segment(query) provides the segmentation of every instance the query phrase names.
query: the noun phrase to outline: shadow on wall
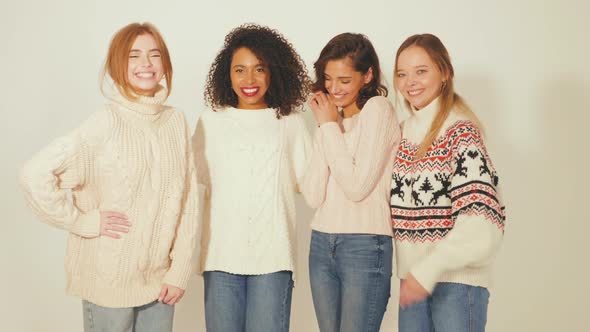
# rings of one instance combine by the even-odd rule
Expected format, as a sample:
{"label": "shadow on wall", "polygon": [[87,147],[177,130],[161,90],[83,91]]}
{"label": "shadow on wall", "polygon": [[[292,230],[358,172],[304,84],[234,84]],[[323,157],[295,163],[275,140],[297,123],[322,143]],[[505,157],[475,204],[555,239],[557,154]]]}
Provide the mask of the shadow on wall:
{"label": "shadow on wall", "polygon": [[[497,260],[494,285],[491,291],[488,331],[584,331],[581,320],[583,308],[578,305],[565,305],[579,303],[580,294],[588,294],[588,268],[579,264],[578,258],[589,230],[586,217],[582,216],[582,200],[589,195],[581,190],[588,190],[588,178],[583,171],[584,148],[582,144],[588,130],[582,127],[588,123],[589,102],[583,91],[589,91],[588,82],[574,76],[546,77],[535,86],[522,87],[521,91],[499,94],[500,87],[492,81],[476,77],[469,77],[461,81],[459,90],[482,121],[486,129],[486,142],[500,176],[504,200],[507,206],[507,223],[503,246]],[[503,95],[518,96],[518,99],[507,100]],[[565,317],[581,317],[578,321]]]}

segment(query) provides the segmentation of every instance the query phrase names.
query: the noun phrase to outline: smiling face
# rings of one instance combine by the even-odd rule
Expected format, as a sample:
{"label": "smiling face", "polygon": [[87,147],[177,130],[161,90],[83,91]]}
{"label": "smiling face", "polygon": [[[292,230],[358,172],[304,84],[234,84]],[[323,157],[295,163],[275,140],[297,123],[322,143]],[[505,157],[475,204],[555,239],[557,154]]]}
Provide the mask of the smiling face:
{"label": "smiling face", "polygon": [[265,101],[265,96],[270,84],[270,72],[268,68],[252,51],[242,46],[233,53],[230,69],[230,76],[232,88],[238,97],[238,103],[237,108],[242,109],[263,109],[269,107]]}
{"label": "smiling face", "polygon": [[331,100],[336,106],[343,108],[345,114],[349,108],[357,108],[356,101],[363,86],[371,81],[372,77],[372,70],[370,69],[366,74],[356,71],[353,66],[351,59],[347,57],[342,59],[331,60],[326,63],[324,74],[324,84],[325,88],[328,93]]}
{"label": "smiling face", "polygon": [[127,78],[130,85],[138,95],[153,96],[157,90],[160,81],[162,80],[164,72],[162,62],[161,51],[158,47],[156,42],[152,35],[148,34],[144,34],[138,36],[134,42],[129,53],[127,73]]}
{"label": "smiling face", "polygon": [[419,110],[427,106],[441,94],[442,85],[446,78],[428,54],[422,47],[414,46],[410,46],[399,54],[397,62],[397,69],[395,81],[396,87],[413,107]]}

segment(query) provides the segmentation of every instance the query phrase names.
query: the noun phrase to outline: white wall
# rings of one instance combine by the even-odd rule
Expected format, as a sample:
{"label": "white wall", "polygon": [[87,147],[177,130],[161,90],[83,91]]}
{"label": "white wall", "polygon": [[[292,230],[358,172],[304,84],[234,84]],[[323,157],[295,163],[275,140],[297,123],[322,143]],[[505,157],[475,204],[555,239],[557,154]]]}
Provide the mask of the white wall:
{"label": "white wall", "polygon": [[[0,13],[1,48],[0,55],[0,96],[1,128],[0,199],[3,211],[0,244],[1,281],[0,322],[2,331],[81,331],[81,301],[64,295],[65,280],[63,262],[66,235],[37,221],[26,208],[17,184],[17,171],[26,159],[52,139],[74,128],[103,101],[98,89],[98,76],[112,33],[131,21],[151,21],[162,31],[170,49],[175,70],[174,87],[169,103],[185,111],[193,126],[203,107],[202,96],[206,73],[228,30],[244,22],[255,22],[275,27],[291,40],[310,68],[325,43],[335,34],[346,31],[363,32],[371,38],[381,58],[386,79],[391,82],[394,53],[401,42],[410,34],[428,32],[438,35],[448,47],[455,65],[457,89],[468,101],[487,127],[489,148],[502,180],[508,215],[504,246],[499,256],[489,312],[488,331],[585,331],[589,273],[586,242],[590,231],[587,204],[589,185],[585,154],[589,105],[586,95],[590,92],[588,57],[589,6],[587,1],[435,1],[292,1],[285,3],[278,1],[128,1],[104,0],[93,3],[71,0],[37,1],[2,1]],[[317,331],[307,276],[310,210],[301,204],[299,257],[302,272],[295,289],[291,323],[292,331]],[[195,277],[182,303],[177,308],[175,331],[204,331],[202,280]],[[395,285],[382,330],[397,331],[397,279],[392,279]]]}

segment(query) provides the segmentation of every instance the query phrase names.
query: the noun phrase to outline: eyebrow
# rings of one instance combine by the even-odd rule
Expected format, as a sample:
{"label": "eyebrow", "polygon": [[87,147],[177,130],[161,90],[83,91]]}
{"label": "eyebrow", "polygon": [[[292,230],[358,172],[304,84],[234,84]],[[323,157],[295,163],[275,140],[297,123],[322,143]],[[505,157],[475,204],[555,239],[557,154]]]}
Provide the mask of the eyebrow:
{"label": "eyebrow", "polygon": [[[352,79],[352,76],[337,76],[339,77],[335,77],[338,79]],[[324,73],[324,76],[327,77],[331,78],[331,76],[326,73]]]}
{"label": "eyebrow", "polygon": [[[237,64],[231,67],[234,68],[238,67],[243,68],[248,67],[245,65],[241,64]],[[265,67],[264,64],[260,63],[257,64],[252,67]]]}
{"label": "eyebrow", "polygon": [[[430,68],[426,65],[420,65],[412,67],[413,68]],[[397,72],[404,71],[406,70],[402,68],[403,69],[397,69]]]}
{"label": "eyebrow", "polygon": [[[147,52],[155,52],[153,51],[161,52],[160,49],[156,48],[155,49],[151,49]],[[137,49],[132,49],[131,48],[130,53],[133,52],[140,52],[143,50]]]}

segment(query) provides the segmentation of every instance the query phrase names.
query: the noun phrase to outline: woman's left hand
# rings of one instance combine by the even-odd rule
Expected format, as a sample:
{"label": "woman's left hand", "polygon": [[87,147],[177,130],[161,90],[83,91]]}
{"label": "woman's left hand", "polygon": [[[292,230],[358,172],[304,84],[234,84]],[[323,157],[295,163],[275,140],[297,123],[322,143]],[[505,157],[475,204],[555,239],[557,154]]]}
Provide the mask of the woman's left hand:
{"label": "woman's left hand", "polygon": [[308,106],[309,105],[313,112],[318,125],[321,125],[328,122],[338,122],[338,111],[336,106],[324,92],[319,91],[314,93],[308,102]]}
{"label": "woman's left hand", "polygon": [[401,280],[400,289],[400,296],[399,303],[402,308],[408,307],[427,298],[430,294],[415,278],[411,273],[408,273],[405,278]]}
{"label": "woman's left hand", "polygon": [[185,291],[177,287],[167,284],[163,284],[162,287],[161,291],[158,298],[158,301],[166,304],[173,305],[178,303],[183,296],[185,292]]}

